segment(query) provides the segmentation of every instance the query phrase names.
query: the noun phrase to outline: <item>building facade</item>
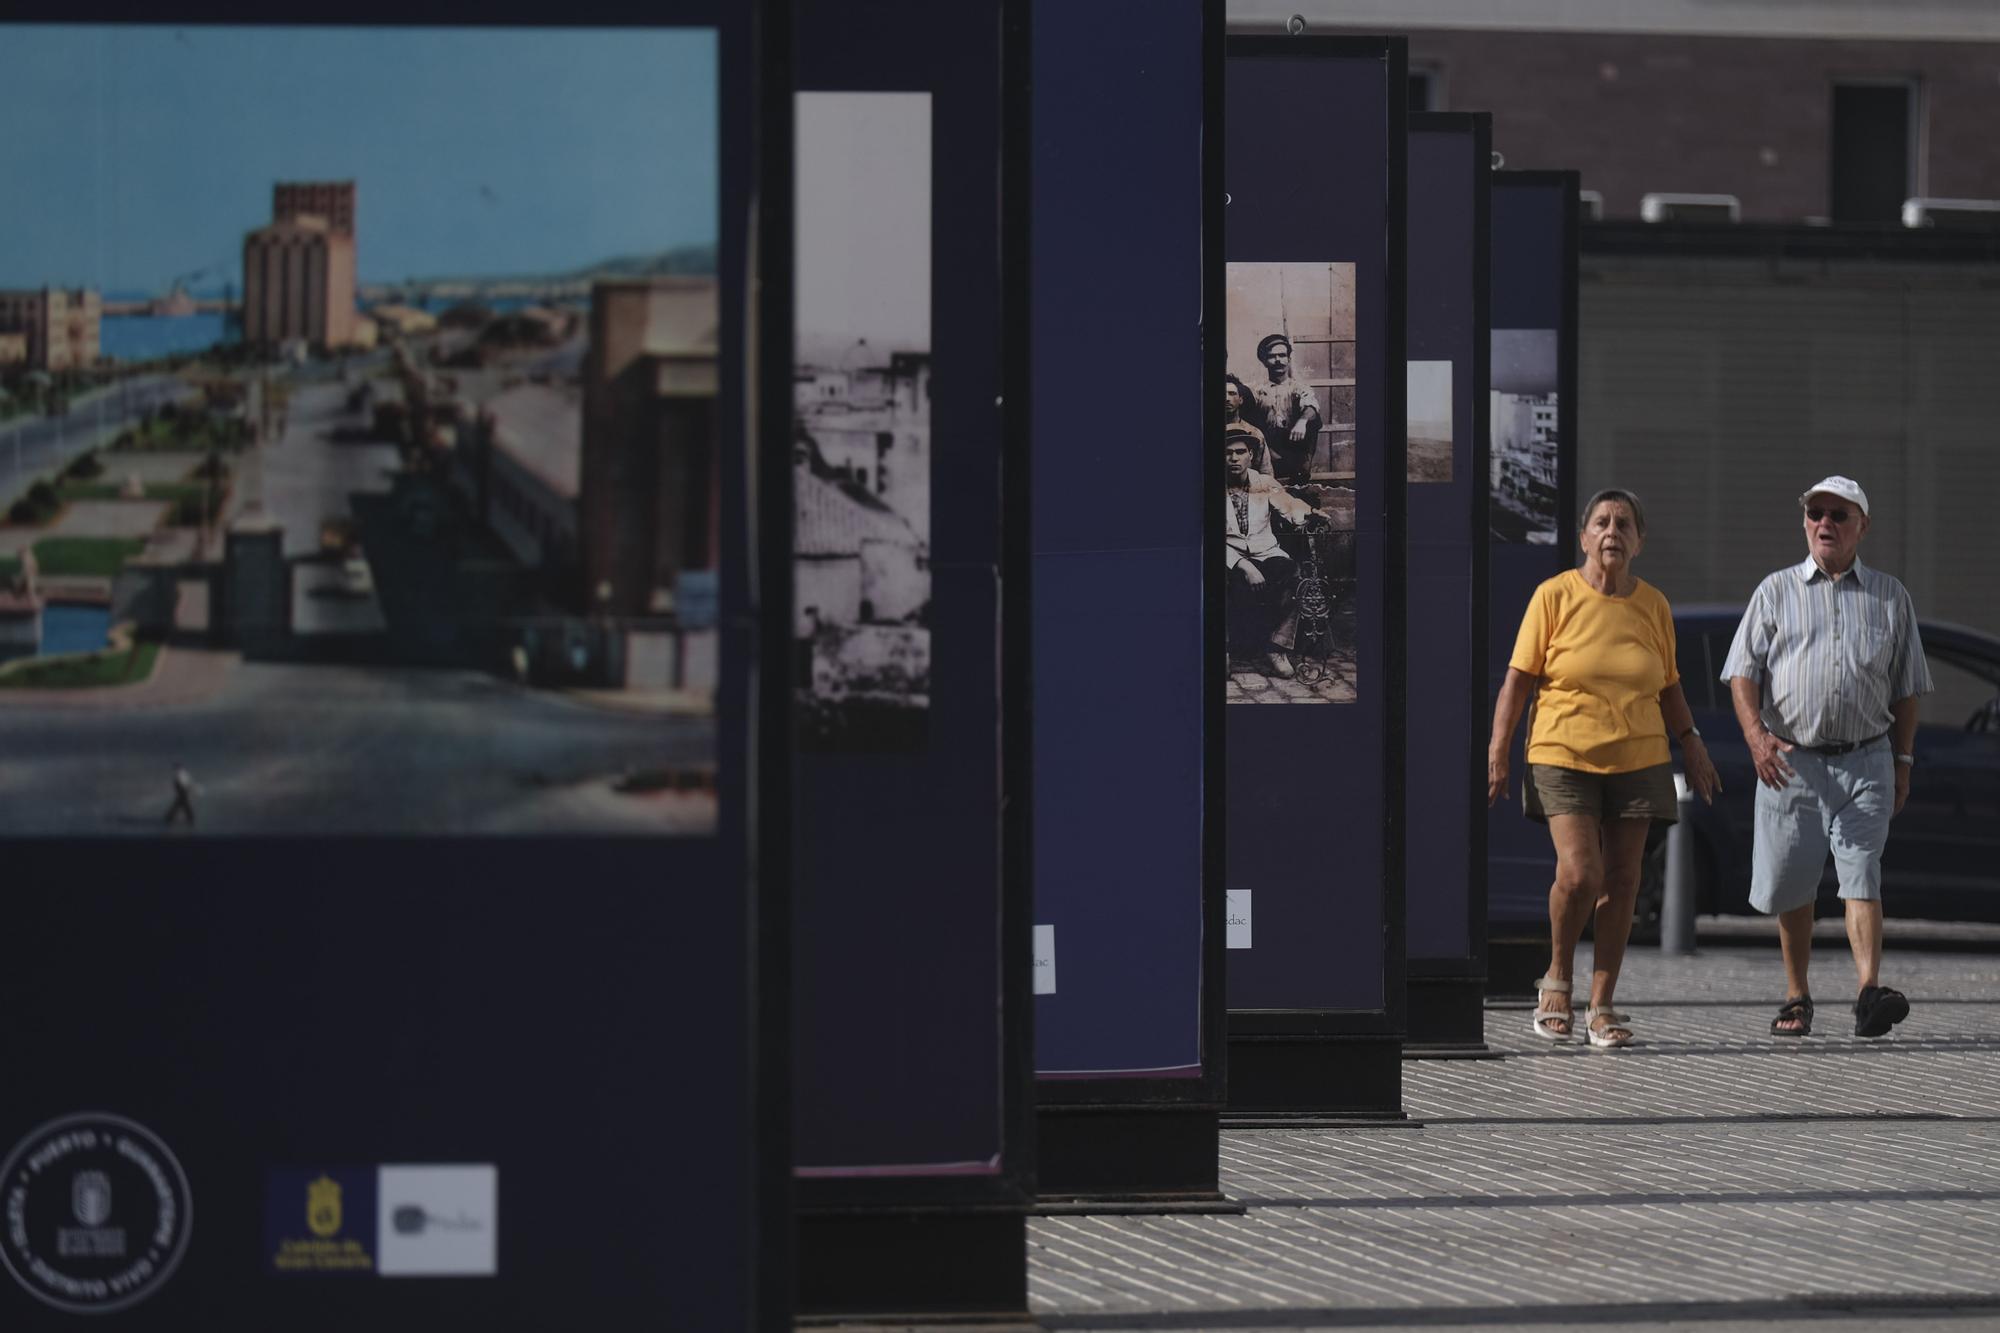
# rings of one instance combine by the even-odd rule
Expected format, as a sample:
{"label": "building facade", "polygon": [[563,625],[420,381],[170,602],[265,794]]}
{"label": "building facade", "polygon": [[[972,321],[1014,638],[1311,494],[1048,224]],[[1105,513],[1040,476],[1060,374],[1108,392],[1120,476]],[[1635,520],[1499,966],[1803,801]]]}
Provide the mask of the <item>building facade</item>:
{"label": "building facade", "polygon": [[280,183],[274,187],[273,222],[246,235],[243,248],[243,335],[246,343],[269,348],[296,341],[323,350],[350,346],[356,342],[359,322],[355,301],[357,277],[354,182]]}
{"label": "building facade", "polygon": [[2000,7],[1924,0],[1868,5],[1811,0],[1742,0],[1722,6],[1697,0],[1606,0],[1582,6],[1554,0],[1518,0],[1505,6],[1457,0],[1230,0],[1232,31],[1281,31],[1293,12],[1303,13],[1309,32],[1366,31],[1407,36],[1413,109],[1491,112],[1494,147],[1510,169],[1579,169],[1592,209],[1607,219],[1638,219],[1644,195],[1665,193],[1733,196],[1743,221],[1899,224],[1903,201],[1914,197],[2000,201],[2000,77]]}
{"label": "building facade", "polygon": [[243,254],[244,276],[243,326],[245,342],[269,347],[298,339],[320,349],[347,346],[354,338],[355,245],[352,237],[332,232],[321,219],[307,217],[266,226],[246,236]]}
{"label": "building facade", "polygon": [[[1905,582],[1921,615],[2000,635],[2000,605],[1983,559],[1985,516],[2000,493],[2000,376],[2000,257],[1957,263],[1807,256],[1774,264],[1762,255],[1737,258],[1585,254],[1580,292],[1578,495],[1609,486],[1629,487],[1645,498],[1650,525],[1640,572],[1679,603],[1743,604],[1764,574],[1805,556],[1797,496],[1816,479],[1835,472],[1858,480],[1870,496],[1871,527],[1860,557]],[[1926,718],[1962,718],[1976,700],[1926,699]],[[1682,659],[1684,676],[1702,664]]]}
{"label": "building facade", "polygon": [[592,288],[589,349],[583,368],[584,411],[579,511],[585,588],[592,610],[621,615],[645,615],[674,610],[682,574],[716,569],[719,556],[719,470],[717,464],[717,294],[713,278],[672,277],[598,282]]}
{"label": "building facade", "polygon": [[577,549],[577,502],[582,408],[573,386],[524,383],[501,391],[481,406],[471,429],[458,436],[451,452],[453,481],[486,525],[524,567],[546,573],[555,583],[573,588]]}
{"label": "building facade", "polygon": [[102,305],[99,292],[89,288],[72,290],[46,287],[26,290],[0,290],[0,363],[25,363],[33,369],[51,371],[82,369],[94,365],[99,358]]}
{"label": "building facade", "polygon": [[305,216],[315,216],[324,220],[332,232],[352,237],[356,235],[356,184],[351,181],[339,182],[281,182],[274,185],[272,215],[273,222],[293,221]]}

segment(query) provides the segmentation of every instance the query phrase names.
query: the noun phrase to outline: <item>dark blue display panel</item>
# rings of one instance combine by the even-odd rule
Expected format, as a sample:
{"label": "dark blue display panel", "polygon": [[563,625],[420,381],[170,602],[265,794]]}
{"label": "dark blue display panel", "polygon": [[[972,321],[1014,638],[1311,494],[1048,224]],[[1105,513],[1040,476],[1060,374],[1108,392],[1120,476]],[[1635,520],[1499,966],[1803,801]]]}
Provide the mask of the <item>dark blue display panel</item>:
{"label": "dark blue display panel", "polygon": [[[0,1003],[37,1018],[0,1029],[0,1161],[37,1128],[81,1110],[125,1117],[178,1168],[136,1183],[111,1166],[55,1175],[61,1209],[110,1246],[142,1241],[151,1186],[185,1175],[186,1257],[126,1315],[133,1327],[331,1330],[620,1325],[648,1312],[701,1327],[788,1327],[785,1184],[763,1172],[784,1150],[789,1092],[754,995],[774,906],[755,880],[754,664],[764,611],[756,581],[753,419],[787,437],[781,397],[753,418],[750,344],[783,377],[788,255],[753,252],[753,235],[782,238],[790,161],[763,129],[762,76],[787,80],[785,54],[756,48],[780,8],[675,0],[644,18],[583,3],[551,16],[502,2],[473,30],[419,4],[389,16],[308,6],[286,17],[329,27],[100,29],[58,73],[76,92],[67,117],[18,125],[0,159],[72,160],[101,269],[50,271],[50,282],[166,288],[177,274],[206,312],[105,315],[105,319],[215,320],[226,348],[184,368],[216,388],[202,407],[111,425],[137,439],[152,429],[215,447],[236,487],[212,540],[186,543],[168,520],[152,557],[111,582],[176,577],[183,611],[199,587],[214,594],[207,624],[178,615],[154,639],[145,600],[117,598],[164,671],[113,710],[0,707],[0,756],[13,816],[64,794],[80,769],[59,753],[28,754],[60,725],[115,724],[78,754],[128,753],[91,795],[0,835],[8,911]],[[402,359],[325,324],[258,366],[245,301],[246,233],[354,255],[359,291],[326,307],[400,332]],[[109,206],[140,184],[106,166],[137,152],[177,175],[143,210]],[[0,1271],[0,1328],[48,1328],[57,1315]],[[158,39],[167,80],[104,77],[129,45]],[[481,298],[449,337],[425,321],[469,292]],[[661,117],[660,67],[678,70],[685,115]],[[673,211],[632,199],[632,181],[665,176]],[[10,265],[61,234],[39,223],[35,246],[9,231]],[[525,422],[507,409],[552,395],[568,406]],[[9,86],[32,37],[9,30]],[[167,688],[202,663],[207,694]],[[550,130],[586,108],[592,137]],[[694,671],[670,700],[654,671]],[[372,419],[360,390],[403,405]],[[46,1190],[6,1172],[34,1209]],[[691,37],[699,63],[664,57]],[[247,416],[230,385],[257,385]]]}
{"label": "dark blue display panel", "polygon": [[[1394,1032],[1402,1004],[1401,815],[1404,429],[1402,58],[1400,43],[1301,38],[1233,40],[1225,79],[1228,369],[1248,391],[1264,464],[1240,513],[1231,499],[1214,516],[1266,553],[1255,585],[1228,554],[1231,637],[1227,719],[1227,885],[1232,898],[1228,988],[1232,1035],[1256,1030],[1261,1010],[1352,1011],[1360,1030]],[[1289,510],[1294,531],[1280,533],[1268,513]],[[1277,339],[1289,340],[1289,365],[1276,361]]]}
{"label": "dark blue display panel", "polygon": [[[1411,783],[1407,808],[1412,837],[1407,852],[1407,947],[1412,974],[1429,965],[1456,964],[1456,973],[1480,968],[1484,941],[1484,814],[1483,756],[1487,470],[1487,282],[1488,124],[1485,116],[1413,116],[1408,165],[1408,572],[1408,698],[1424,702],[1408,715],[1409,771],[1439,778]],[[1462,774],[1447,757],[1465,755],[1467,769]]]}
{"label": "dark blue display panel", "polygon": [[[1010,322],[1021,317],[1003,287],[1008,240],[1001,221],[1003,15],[993,3],[942,10],[913,1],[870,5],[863,25],[850,5],[808,2],[797,9],[799,163],[796,220],[799,335],[795,643],[800,695],[793,858],[796,890],[795,1159],[802,1207],[843,1203],[1022,1199],[1025,1162],[1007,1158],[1029,1108],[1025,870],[1003,846],[1003,684],[1026,645],[1002,627],[1009,549],[1003,523],[1008,412],[1026,406],[1012,381]],[[889,668],[849,671],[872,642]],[[841,561],[855,564],[858,583],[842,584]]]}
{"label": "dark blue display panel", "polygon": [[[1575,481],[1577,310],[1577,175],[1572,172],[1495,172],[1491,183],[1491,432],[1487,679],[1487,711],[1480,734],[1490,735],[1491,716],[1522,615],[1535,586],[1575,563]],[[1555,859],[1546,829],[1524,817],[1520,803],[1525,726],[1513,741],[1511,798],[1493,807],[1488,824],[1487,913],[1495,925],[1545,927]]]}
{"label": "dark blue display panel", "polygon": [[1203,161],[1204,101],[1203,0],[1127,0],[1079,7],[1042,0],[1034,37],[1033,382],[1034,386],[1035,921],[1046,948],[1037,950],[1036,1069],[1045,1078],[1199,1078],[1202,1064],[1205,676],[1203,576],[1211,508],[1206,496],[1220,387],[1204,364]]}

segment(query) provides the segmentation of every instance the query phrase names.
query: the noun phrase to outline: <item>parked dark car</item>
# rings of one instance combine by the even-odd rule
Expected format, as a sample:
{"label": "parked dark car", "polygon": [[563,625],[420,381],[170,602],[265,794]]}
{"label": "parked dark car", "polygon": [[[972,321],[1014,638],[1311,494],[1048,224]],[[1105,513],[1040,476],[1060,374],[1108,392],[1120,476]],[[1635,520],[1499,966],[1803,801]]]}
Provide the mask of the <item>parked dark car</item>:
{"label": "parked dark car", "polygon": [[[1894,821],[1883,863],[1883,899],[1890,916],[2000,922],[2000,639],[1958,625],[1920,621],[1920,634],[1938,692],[1923,698],[1910,797]],[[1676,613],[1677,653],[1684,689],[1725,789],[1712,807],[1693,803],[1698,913],[1747,914],[1756,776],[1731,704],[1729,687],[1718,679],[1742,613],[1740,607],[1693,605]],[[1664,872],[1664,839],[1656,837],[1650,845],[1638,917],[1642,929],[1656,925]],[[1819,889],[1819,915],[1838,914],[1837,883],[1830,859]]]}

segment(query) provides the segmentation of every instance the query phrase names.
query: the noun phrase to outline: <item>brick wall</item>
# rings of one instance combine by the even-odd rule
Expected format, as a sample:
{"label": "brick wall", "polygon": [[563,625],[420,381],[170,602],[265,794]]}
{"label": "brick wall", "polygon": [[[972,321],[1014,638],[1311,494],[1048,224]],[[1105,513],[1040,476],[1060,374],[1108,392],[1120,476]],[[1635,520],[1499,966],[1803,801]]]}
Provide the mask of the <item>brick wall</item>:
{"label": "brick wall", "polygon": [[2000,198],[2000,44],[1818,40],[1667,35],[1424,31],[1409,34],[1411,67],[1434,67],[1442,77],[1439,109],[1492,112],[1495,144],[1510,168],[1577,168],[1584,188],[1604,195],[1606,217],[1636,217],[1643,193],[1669,191],[1736,194],[1746,220],[1791,221],[1827,215],[1831,87],[1838,78],[1918,77],[1919,120],[1922,127],[1918,181],[1931,197]]}

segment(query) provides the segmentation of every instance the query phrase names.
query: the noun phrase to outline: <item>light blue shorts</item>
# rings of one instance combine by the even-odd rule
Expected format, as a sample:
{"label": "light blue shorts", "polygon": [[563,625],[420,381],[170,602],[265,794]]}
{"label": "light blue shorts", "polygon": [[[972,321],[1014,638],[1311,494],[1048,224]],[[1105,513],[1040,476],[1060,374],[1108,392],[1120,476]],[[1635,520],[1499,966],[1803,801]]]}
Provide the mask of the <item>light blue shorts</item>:
{"label": "light blue shorts", "polygon": [[1794,774],[1783,789],[1775,790],[1759,782],[1756,793],[1751,903],[1760,913],[1777,914],[1814,901],[1831,850],[1842,900],[1879,900],[1882,857],[1894,804],[1894,760],[1890,740],[1884,736],[1850,753],[1830,757],[1799,748],[1783,755]]}

